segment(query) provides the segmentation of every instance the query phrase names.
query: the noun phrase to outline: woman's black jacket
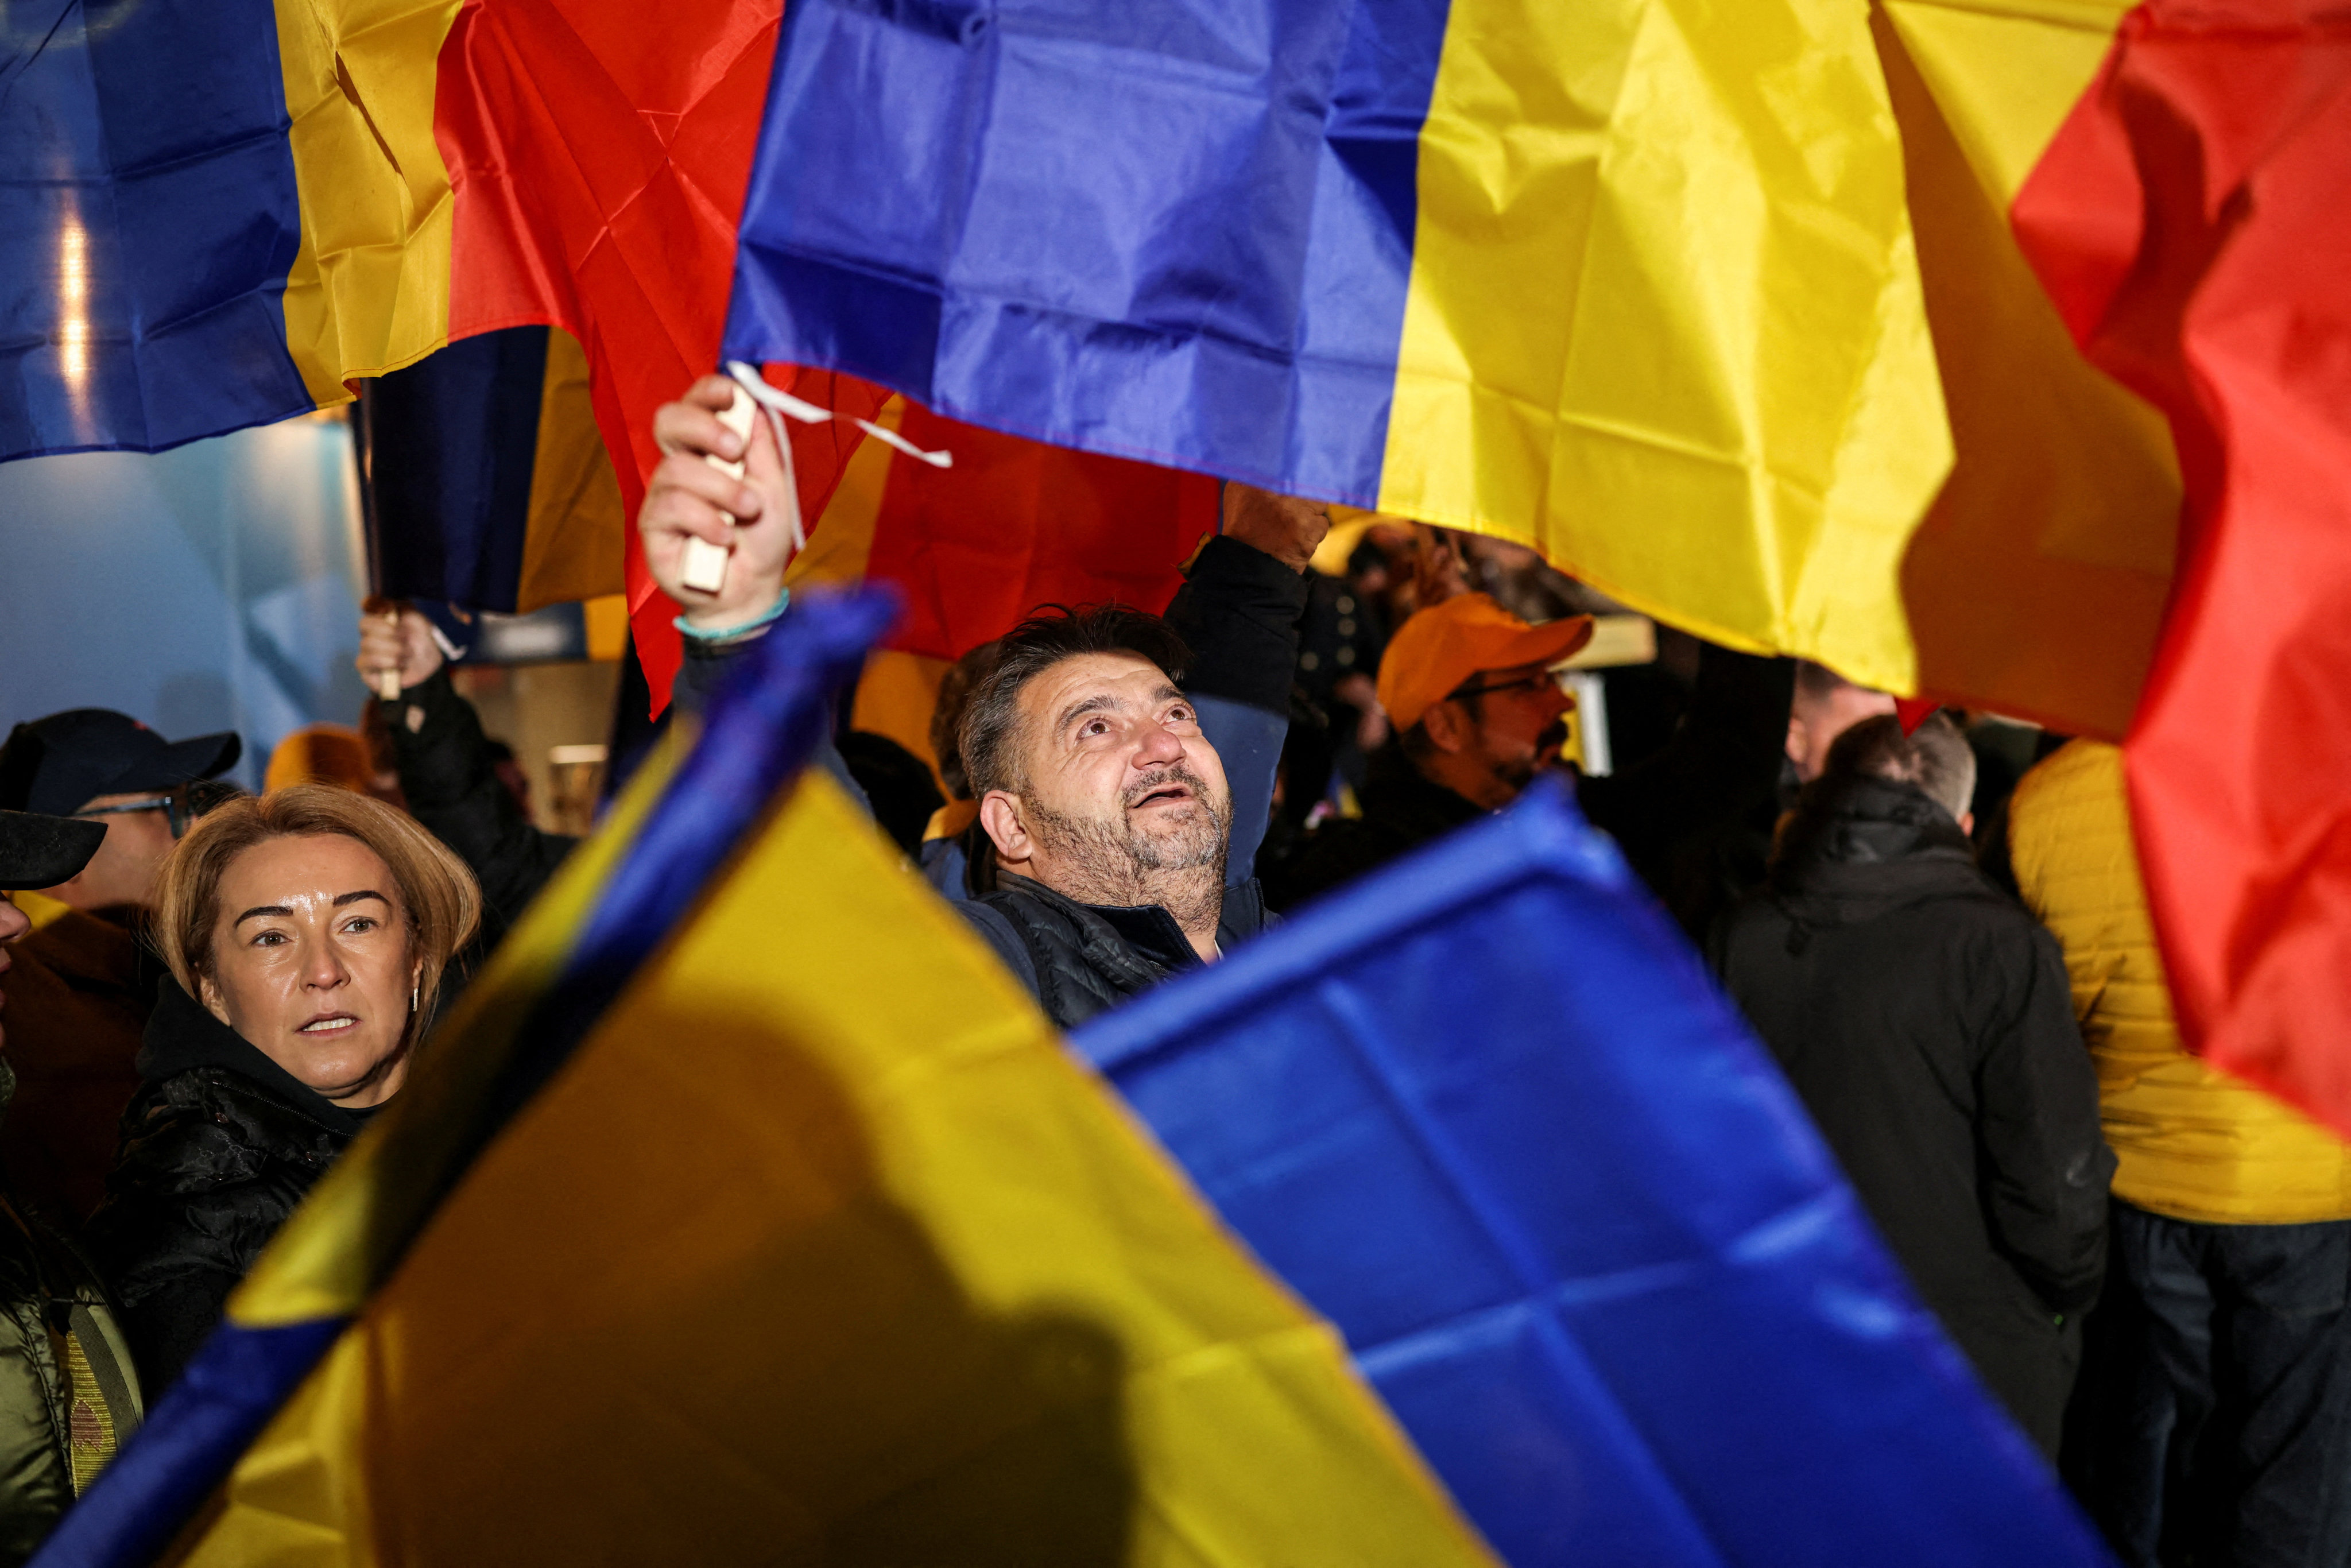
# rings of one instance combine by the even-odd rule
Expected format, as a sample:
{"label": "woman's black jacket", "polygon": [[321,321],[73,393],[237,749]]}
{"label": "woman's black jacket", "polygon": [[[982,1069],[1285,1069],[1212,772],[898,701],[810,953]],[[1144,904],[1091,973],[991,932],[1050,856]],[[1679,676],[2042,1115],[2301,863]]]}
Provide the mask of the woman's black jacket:
{"label": "woman's black jacket", "polygon": [[86,1245],[122,1308],[122,1322],[151,1401],[172,1383],[221,1317],[227,1297],[311,1186],[363,1127],[367,1113],[343,1110],[311,1091],[166,979],[137,1058],[142,1082],[126,1112],[106,1198],[87,1229]]}

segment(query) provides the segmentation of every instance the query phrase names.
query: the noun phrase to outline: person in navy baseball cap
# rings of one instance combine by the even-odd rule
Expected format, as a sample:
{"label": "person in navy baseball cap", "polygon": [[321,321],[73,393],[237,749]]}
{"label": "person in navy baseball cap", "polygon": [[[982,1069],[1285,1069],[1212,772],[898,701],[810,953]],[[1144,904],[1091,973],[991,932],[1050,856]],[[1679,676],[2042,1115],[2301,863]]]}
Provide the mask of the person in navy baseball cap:
{"label": "person in navy baseball cap", "polygon": [[162,860],[189,819],[185,785],[213,779],[235,765],[243,749],[239,737],[230,731],[172,742],[128,716],[112,710],[84,707],[17,725],[0,751],[0,809],[91,820],[105,825],[104,842],[85,868],[50,889],[51,896],[82,911],[143,906],[148,903]]}

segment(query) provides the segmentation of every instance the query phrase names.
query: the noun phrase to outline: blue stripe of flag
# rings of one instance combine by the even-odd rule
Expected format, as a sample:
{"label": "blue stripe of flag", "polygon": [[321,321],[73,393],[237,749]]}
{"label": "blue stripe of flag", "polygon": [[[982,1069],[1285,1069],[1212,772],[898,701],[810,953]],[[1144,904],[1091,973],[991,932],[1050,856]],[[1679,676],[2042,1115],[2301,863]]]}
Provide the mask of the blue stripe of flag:
{"label": "blue stripe of flag", "polygon": [[882,382],[952,416],[1031,437],[1371,504],[1376,499],[1413,245],[1417,151],[1447,21],[1445,0],[1366,5],[1346,1],[1196,0],[1181,5],[798,1],[787,10],[741,235],[726,351],[733,357],[830,365]]}
{"label": "blue stripe of flag", "polygon": [[108,5],[49,0],[0,10],[0,459],[96,447],[154,450],[305,412],[315,406],[287,350],[281,296],[300,241],[299,210],[271,0],[153,0]]}
{"label": "blue stripe of flag", "polygon": [[1516,1568],[1603,1563],[1699,1568],[1726,1564],[2085,1565],[2107,1561],[2094,1534],[1917,1301],[1782,1076],[1606,840],[1583,824],[1563,790],[1543,784],[1513,809],[1367,880],[1248,948],[1088,1025],[1072,1042],[1108,1074],[1240,1237],[1345,1336],[1359,1365],[1487,1540]]}
{"label": "blue stripe of flag", "polygon": [[443,601],[475,609],[512,612],[517,608],[534,479],[549,328],[528,325],[457,340],[415,364],[364,383],[356,426],[365,482],[362,496],[379,592],[395,598]]}

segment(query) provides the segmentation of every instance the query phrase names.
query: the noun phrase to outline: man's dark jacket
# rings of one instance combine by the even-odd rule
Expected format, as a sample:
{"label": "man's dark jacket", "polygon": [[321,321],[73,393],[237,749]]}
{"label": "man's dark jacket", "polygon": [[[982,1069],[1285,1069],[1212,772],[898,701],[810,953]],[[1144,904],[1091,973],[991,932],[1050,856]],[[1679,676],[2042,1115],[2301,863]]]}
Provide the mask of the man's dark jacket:
{"label": "man's dark jacket", "polygon": [[1771,885],[1727,915],[1711,946],[1725,985],[1779,1061],[1918,1292],[2027,1433],[2053,1455],[2077,1357],[2078,1332],[2069,1320],[2096,1300],[2105,1268],[2107,1187],[2116,1162],[2101,1138],[2095,1075],[2074,1023],[2066,971],[2055,939],[1980,875],[1959,824],[1917,789],[1871,778],[1828,778],[1808,788],[1774,860]]}
{"label": "man's dark jacket", "polygon": [[[1066,1030],[1144,992],[1174,974],[1203,963],[1171,915],[1162,906],[1117,907],[1081,904],[1028,878],[1003,876],[993,894],[956,905],[1058,1026]],[[1218,946],[1227,949],[1259,934],[1269,923],[1255,880],[1227,888],[1217,935]]]}
{"label": "man's dark jacket", "polygon": [[169,1385],[219,1320],[228,1296],[301,1199],[365,1124],[367,1113],[343,1110],[311,1091],[166,979],[162,987],[139,1059],[143,1082],[124,1115],[120,1146],[104,1202],[88,1228],[85,1243],[122,1308],[123,1325],[151,1399]]}
{"label": "man's dark jacket", "polygon": [[[1219,748],[1232,798],[1237,860],[1246,865],[1264,831],[1299,643],[1298,624],[1307,600],[1304,576],[1245,543],[1220,537],[1209,539],[1187,570],[1186,584],[1167,608],[1165,618],[1186,640],[1195,657],[1181,685],[1196,703],[1228,704],[1234,714],[1263,716],[1260,741],[1243,756],[1238,748]],[[1066,1030],[1201,961],[1167,910],[1155,904],[1131,908],[1082,904],[1028,878],[999,875],[974,880],[995,887],[956,905],[1059,1026]],[[1227,887],[1217,939],[1224,949],[1259,934],[1269,922],[1259,883],[1252,878]]]}

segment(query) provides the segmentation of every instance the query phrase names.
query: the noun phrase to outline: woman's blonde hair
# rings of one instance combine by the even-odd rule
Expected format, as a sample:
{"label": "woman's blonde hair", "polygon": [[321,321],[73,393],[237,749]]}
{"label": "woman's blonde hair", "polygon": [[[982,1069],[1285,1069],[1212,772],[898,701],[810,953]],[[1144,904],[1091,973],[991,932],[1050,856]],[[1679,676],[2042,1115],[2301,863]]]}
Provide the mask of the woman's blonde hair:
{"label": "woman's blonde hair", "polygon": [[213,938],[219,913],[220,885],[230,865],[247,850],[280,837],[336,834],[352,839],[379,855],[390,871],[404,910],[413,956],[421,960],[417,1017],[429,1019],[446,967],[478,927],[482,901],[475,879],[463,862],[407,815],[380,801],[331,786],[298,783],[256,797],[238,797],[206,812],[177,844],[162,867],[153,931],[166,965],[189,995],[202,998],[200,980],[214,977]]}

